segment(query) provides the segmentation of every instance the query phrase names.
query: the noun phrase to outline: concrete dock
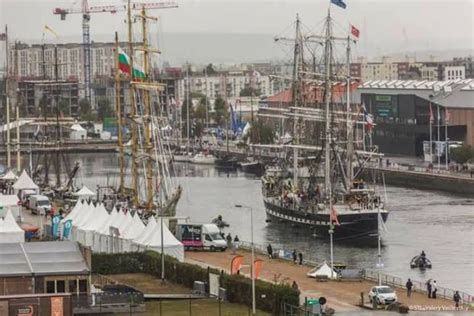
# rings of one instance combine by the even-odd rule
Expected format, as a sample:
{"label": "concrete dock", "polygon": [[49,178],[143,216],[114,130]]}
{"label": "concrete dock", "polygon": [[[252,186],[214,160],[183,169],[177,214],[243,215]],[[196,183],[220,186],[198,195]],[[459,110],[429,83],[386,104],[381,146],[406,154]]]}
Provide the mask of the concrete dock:
{"label": "concrete dock", "polygon": [[[329,306],[333,308],[338,312],[361,311],[359,306],[360,302],[361,292],[364,293],[365,300],[369,300],[367,294],[372,286],[377,285],[373,282],[364,280],[360,281],[336,281],[318,282],[314,279],[306,276],[306,273],[314,267],[303,265],[297,265],[287,261],[279,259],[271,259],[261,254],[256,254],[256,258],[260,259],[264,261],[260,277],[262,279],[271,282],[285,282],[291,285],[294,280],[297,284],[301,293],[299,301],[304,302],[304,297],[313,298],[326,297]],[[189,263],[196,264],[205,267],[209,267],[221,269],[229,273],[230,271],[230,262],[234,256],[231,251],[221,252],[197,252],[189,251],[185,253],[185,261]],[[406,297],[406,293],[404,289],[396,289],[400,302],[409,306],[428,306],[438,308],[449,308],[454,306],[454,302],[450,300],[440,298],[436,299],[429,299],[425,294],[413,292],[410,298]],[[244,256],[244,264],[250,265],[251,260],[251,253],[245,250],[239,250],[237,254]],[[249,269],[243,269],[242,274],[249,276]]]}

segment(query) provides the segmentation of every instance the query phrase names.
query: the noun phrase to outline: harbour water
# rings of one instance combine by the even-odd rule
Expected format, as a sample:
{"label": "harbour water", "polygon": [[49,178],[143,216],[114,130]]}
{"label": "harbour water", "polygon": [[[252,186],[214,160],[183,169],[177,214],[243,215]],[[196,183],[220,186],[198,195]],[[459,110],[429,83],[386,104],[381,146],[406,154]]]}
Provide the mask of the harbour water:
{"label": "harbour water", "polygon": [[[459,197],[441,192],[424,191],[387,186],[388,206],[390,213],[384,238],[382,252],[384,267],[384,273],[400,277],[404,280],[409,277],[414,280],[423,281],[431,278],[437,280],[438,286],[474,293],[474,198]],[[190,217],[192,222],[207,223],[220,214],[230,225],[229,230],[233,237],[236,233],[241,240],[250,241],[250,211],[245,208],[235,208],[236,203],[253,208],[255,242],[259,244],[270,243],[276,247],[282,247],[289,250],[296,249],[321,261],[329,259],[329,241],[313,236],[310,231],[280,223],[273,222],[267,223],[261,195],[261,184],[258,178],[238,172],[229,172],[220,171],[211,166],[184,164],[175,164],[176,179],[183,187],[183,194],[178,206],[178,215]],[[117,184],[118,178],[115,154],[82,154],[71,156],[72,160],[81,162],[82,169],[76,182],[86,184],[90,189],[94,189],[96,185]],[[335,243],[334,260],[347,264],[349,268],[375,268],[377,257],[377,248],[357,244]],[[425,271],[410,268],[409,263],[412,257],[418,254],[424,250],[433,263],[433,268]]]}

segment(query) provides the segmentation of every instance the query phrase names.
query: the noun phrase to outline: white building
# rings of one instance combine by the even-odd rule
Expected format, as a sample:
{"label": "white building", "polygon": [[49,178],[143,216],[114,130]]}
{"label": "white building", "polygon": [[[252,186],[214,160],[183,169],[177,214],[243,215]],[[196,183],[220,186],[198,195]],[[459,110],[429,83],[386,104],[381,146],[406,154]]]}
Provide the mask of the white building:
{"label": "white building", "polygon": [[465,79],[465,67],[463,66],[447,66],[444,68],[443,79],[444,80],[448,80]]}
{"label": "white building", "polygon": [[[10,49],[9,54],[9,70],[12,75],[17,71],[18,77],[25,79],[39,79],[45,76],[50,79],[54,79],[55,46],[51,44],[46,44],[44,48],[40,45],[29,45],[20,43],[16,45],[17,49]],[[69,44],[57,44],[58,64],[58,79],[63,80],[77,80],[81,83],[84,83],[83,72],[83,47],[81,43],[73,43]],[[92,78],[99,77],[110,76],[114,67],[114,43],[91,43],[91,70]],[[122,48],[127,51],[126,44],[121,44]],[[43,72],[44,68],[45,74]]]}
{"label": "white building", "polygon": [[438,80],[438,67],[436,66],[430,66],[422,65],[419,69],[421,73],[421,80],[434,81]]}
{"label": "white building", "polygon": [[[200,93],[206,96],[211,100],[220,97],[226,96],[232,99],[239,98],[243,89],[252,87],[260,91],[260,96],[267,96],[272,95],[277,92],[276,89],[278,88],[273,81],[271,81],[269,76],[262,76],[258,73],[250,71],[236,71],[234,72],[221,73],[207,77],[203,75],[189,77],[189,82],[190,92]],[[188,85],[188,79],[185,77],[179,81],[179,98],[184,101],[185,98],[186,88]],[[227,87],[227,94],[223,91]]]}

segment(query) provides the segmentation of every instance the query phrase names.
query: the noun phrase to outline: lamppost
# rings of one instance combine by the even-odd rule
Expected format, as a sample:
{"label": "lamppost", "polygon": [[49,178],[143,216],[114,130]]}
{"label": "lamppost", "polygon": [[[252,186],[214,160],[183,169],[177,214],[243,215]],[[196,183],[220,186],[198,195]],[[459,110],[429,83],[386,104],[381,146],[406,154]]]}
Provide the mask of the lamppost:
{"label": "lamppost", "polygon": [[245,205],[237,204],[234,206],[237,208],[245,208],[249,210],[250,210],[251,218],[251,272],[252,292],[252,314],[256,316],[256,309],[255,290],[255,267],[254,262],[255,264],[254,255],[254,247],[253,226],[253,208]]}

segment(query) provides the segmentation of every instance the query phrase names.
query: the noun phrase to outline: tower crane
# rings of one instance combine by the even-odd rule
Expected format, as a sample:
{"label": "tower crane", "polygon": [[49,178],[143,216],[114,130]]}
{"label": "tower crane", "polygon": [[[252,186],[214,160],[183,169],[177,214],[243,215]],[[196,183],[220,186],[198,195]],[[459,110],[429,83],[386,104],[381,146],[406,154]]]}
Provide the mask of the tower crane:
{"label": "tower crane", "polygon": [[[83,70],[85,90],[85,96],[90,102],[91,98],[91,56],[90,27],[89,23],[90,19],[90,14],[95,13],[105,13],[107,12],[112,14],[127,10],[127,5],[117,5],[95,6],[89,7],[88,0],[82,0],[81,8],[63,9],[65,8],[55,8],[52,14],[60,15],[61,20],[65,20],[68,14],[82,14],[83,46]],[[178,6],[177,2],[173,1],[164,1],[166,2],[146,3],[131,3],[131,10],[141,10],[142,8],[149,9],[156,9],[177,8]]]}

